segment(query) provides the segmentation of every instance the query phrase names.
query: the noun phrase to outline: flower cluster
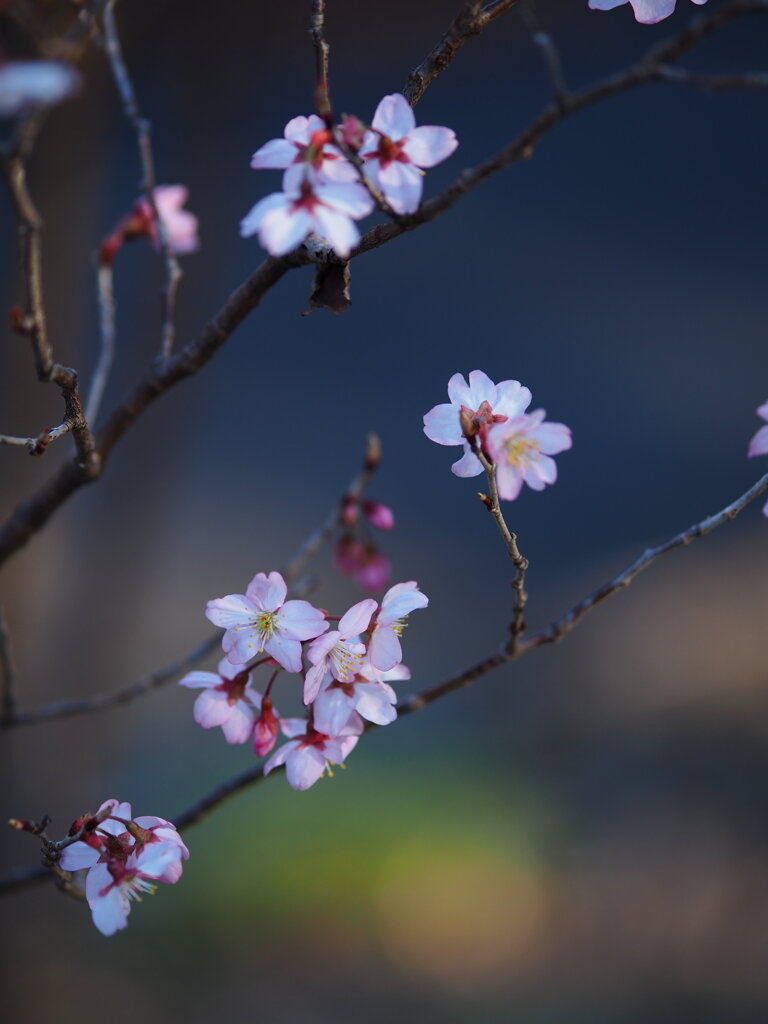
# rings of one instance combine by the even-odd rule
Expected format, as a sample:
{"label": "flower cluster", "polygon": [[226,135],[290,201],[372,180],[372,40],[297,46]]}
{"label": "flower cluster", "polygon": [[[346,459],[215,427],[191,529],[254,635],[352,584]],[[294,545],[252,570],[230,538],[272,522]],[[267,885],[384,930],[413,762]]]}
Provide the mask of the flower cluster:
{"label": "flower cluster", "polygon": [[[452,129],[436,126],[416,126],[413,111],[401,93],[383,97],[369,127],[350,115],[334,128],[316,115],[295,117],[285,126],[284,137],[267,142],[252,157],[251,166],[256,169],[283,169],[282,191],[270,195],[258,202],[241,222],[241,236],[258,234],[261,244],[275,257],[291,252],[311,233],[325,239],[342,258],[348,255],[361,236],[354,222],[372,213],[375,203],[367,184],[374,187],[397,214],[409,214],[418,208],[423,190],[423,169],[435,166],[452,154],[458,144]],[[346,155],[353,155],[356,165]]]}
{"label": "flower cluster", "polygon": [[[389,682],[411,676],[403,664],[400,638],[410,611],[427,606],[428,600],[413,581],[395,585],[386,592],[380,606],[372,597],[358,602],[337,620],[304,600],[287,600],[287,586],[279,572],[257,573],[243,595],[231,595],[208,602],[206,614],[210,621],[225,629],[222,644],[227,657],[220,663],[218,673],[190,672],[179,684],[203,690],[194,705],[194,718],[204,729],[220,725],[229,743],[243,743],[252,738],[256,756],[266,756],[274,746],[280,728],[289,741],[271,755],[264,768],[265,774],[284,764],[288,781],[294,789],[307,789],[335,764],[342,764],[363,731],[363,719],[382,726],[396,719],[396,695]],[[270,693],[280,671],[303,675],[303,700],[308,709],[307,718],[281,718],[273,707]],[[263,696],[251,686],[251,670],[267,665],[272,671]]]}
{"label": "flower cluster", "polygon": [[[753,457],[761,455],[768,455],[768,400],[756,410],[758,415],[766,421],[765,425],[761,426],[751,440],[748,449],[748,457]],[[768,501],[763,508],[764,515],[768,516]]]}
{"label": "flower cluster", "polygon": [[188,859],[189,852],[173,824],[159,817],[147,816],[132,817],[131,805],[111,799],[104,802],[95,815],[87,815],[77,820],[70,829],[70,836],[83,832],[82,837],[64,848],[59,859],[59,866],[68,872],[88,868],[85,889],[94,924],[102,934],[108,936],[127,927],[131,900],[140,900],[145,893],[153,894],[157,882],[176,883],[182,875],[182,859]]}
{"label": "flower cluster", "polygon": [[389,507],[375,500],[365,499],[350,494],[343,497],[340,517],[342,528],[333,550],[334,565],[341,574],[353,578],[364,591],[375,592],[383,590],[389,582],[391,569],[389,561],[382,553],[367,527],[366,523],[380,530],[391,530],[394,526],[394,515]]}
{"label": "flower cluster", "polygon": [[[636,20],[643,24],[654,24],[670,16],[675,11],[676,0],[628,0],[631,4]],[[598,10],[610,10],[627,2],[627,0],[589,0],[589,7]],[[703,5],[708,0],[692,0],[699,5]]]}
{"label": "flower cluster", "polygon": [[464,454],[452,467],[453,474],[462,477],[473,477],[483,472],[483,466],[476,452],[480,450],[487,460],[495,465],[499,496],[506,500],[516,500],[524,483],[535,490],[543,490],[546,485],[554,483],[557,477],[557,467],[551,456],[571,448],[571,431],[561,423],[546,422],[543,409],[525,413],[532,399],[530,390],[513,379],[495,384],[480,369],[469,373],[469,382],[460,374],[455,374],[448,383],[449,403],[437,405],[424,416],[424,433],[432,440],[441,445],[463,445]]}
{"label": "flower cluster", "polygon": [[[178,255],[194,252],[199,248],[198,219],[196,215],[182,208],[188,199],[188,191],[184,185],[159,185],[154,188],[155,203],[159,217],[162,221],[171,251]],[[126,241],[147,237],[157,249],[159,242],[159,233],[152,206],[146,197],[140,197],[135,202],[130,212],[120,220],[111,234],[103,241],[100,251],[100,263],[111,264]]]}

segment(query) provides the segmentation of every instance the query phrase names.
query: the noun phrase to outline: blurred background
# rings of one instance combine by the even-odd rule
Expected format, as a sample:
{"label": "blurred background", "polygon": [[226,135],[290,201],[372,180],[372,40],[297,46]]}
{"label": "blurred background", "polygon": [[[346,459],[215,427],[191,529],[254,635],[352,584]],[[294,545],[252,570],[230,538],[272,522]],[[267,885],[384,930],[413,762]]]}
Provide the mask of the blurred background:
{"label": "blurred background", "polygon": [[[588,109],[551,132],[528,160],[476,190],[439,220],[353,262],[352,307],[343,317],[307,310],[312,270],[290,272],[202,372],[157,402],[116,449],[101,482],[77,494],[3,572],[0,594],[15,639],[22,707],[119,688],[184,653],[209,634],[204,602],[242,589],[255,572],[280,568],[326,515],[359,465],[369,430],[381,435],[385,458],[369,493],[394,507],[397,527],[381,539],[397,580],[416,579],[431,601],[406,632],[407,696],[496,649],[511,617],[510,564],[472,483],[449,473],[454,454],[423,437],[421,415],[445,398],[448,377],[477,368],[530,386],[536,406],[573,428],[574,449],[558,458],[559,482],[539,495],[528,490],[506,511],[530,563],[528,624],[538,629],[655,544],[730,502],[766,467],[745,459],[758,405],[768,399],[765,92],[706,94],[658,83]],[[3,900],[3,1003],[16,1022],[108,1012],[111,1022],[208,1021],[213,1014],[285,1024],[440,1019],[448,1024],[764,1021],[768,1010],[768,682],[766,667],[768,524],[755,504],[735,524],[667,559],[586,620],[560,647],[541,650],[412,717],[366,737],[334,777],[298,794],[280,777],[239,796],[186,836],[193,852],[181,883],[134,908],[127,932],[104,940],[85,908],[45,886]],[[202,250],[183,259],[178,341],[190,340],[264,256],[256,240],[238,238],[238,221],[281,177],[249,169],[250,154],[311,105],[314,74],[307,0],[134,0],[117,8],[122,40],[144,113],[152,120],[159,181],[185,183],[201,223]],[[135,812],[173,817],[215,784],[254,763],[250,746],[231,747],[192,721],[193,694],[172,684],[121,709],[2,733],[0,817],[53,815],[55,836],[111,795],[132,802]],[[88,377],[99,347],[93,252],[139,192],[137,148],[96,49],[83,62],[84,92],[51,114],[31,164],[32,186],[45,220],[46,298],[55,356]],[[418,105],[418,121],[454,127],[461,147],[426,178],[426,197],[514,137],[550,99],[541,57],[515,10],[469,44]],[[334,107],[369,119],[382,95],[399,90],[455,14],[459,0],[328,1]],[[696,13],[686,1],[660,26],[637,26],[627,5],[609,13],[587,11],[586,0],[541,0],[538,15],[557,40],[572,89],[621,69]],[[116,403],[159,348],[161,263],[148,245],[133,244],[116,259],[118,354],[104,408]],[[58,393],[35,383],[27,345],[7,331],[0,372],[1,431],[29,435],[61,419]],[[768,20],[752,17],[713,36],[684,65],[702,71],[766,70]],[[4,518],[68,456],[61,441],[40,460],[0,448],[0,510]],[[316,603],[342,611],[363,594],[334,572],[327,552],[314,566]],[[3,196],[2,309],[21,300],[11,206]],[[37,863],[36,840],[9,830],[0,836],[2,868]],[[30,55],[31,41],[0,12],[6,56]],[[286,677],[275,697],[282,712],[299,706]],[[43,16],[66,21],[66,3],[39,3]]]}

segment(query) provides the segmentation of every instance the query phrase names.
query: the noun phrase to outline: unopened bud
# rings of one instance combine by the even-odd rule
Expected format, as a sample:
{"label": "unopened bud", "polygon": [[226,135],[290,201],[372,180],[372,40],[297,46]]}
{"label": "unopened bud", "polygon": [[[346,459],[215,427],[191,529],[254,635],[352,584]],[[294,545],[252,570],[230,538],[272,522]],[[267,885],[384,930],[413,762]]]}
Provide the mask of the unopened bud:
{"label": "unopened bud", "polygon": [[477,434],[477,425],[473,411],[462,404],[459,414],[460,424],[463,437],[470,438]]}
{"label": "unopened bud", "polygon": [[262,701],[260,714],[254,725],[254,751],[257,757],[264,757],[271,751],[275,744],[278,734],[278,720],[272,706],[271,697],[265,696]]}
{"label": "unopened bud", "polygon": [[379,437],[375,434],[369,434],[367,442],[367,446],[365,462],[365,470],[369,472],[376,469],[381,461],[382,453],[381,443]]}
{"label": "unopened bud", "polygon": [[362,504],[363,510],[366,516],[372,525],[382,530],[389,530],[393,528],[395,523],[392,510],[387,506],[377,501],[365,499]]}

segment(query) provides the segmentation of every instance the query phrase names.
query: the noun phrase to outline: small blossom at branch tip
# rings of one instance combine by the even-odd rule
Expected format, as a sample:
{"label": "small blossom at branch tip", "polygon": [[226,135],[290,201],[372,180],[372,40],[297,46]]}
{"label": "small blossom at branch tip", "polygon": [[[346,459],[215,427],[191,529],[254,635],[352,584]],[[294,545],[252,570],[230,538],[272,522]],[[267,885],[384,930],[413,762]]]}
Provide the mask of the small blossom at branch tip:
{"label": "small blossom at branch tip", "polygon": [[280,747],[264,765],[264,775],[268,774],[277,766],[285,764],[287,780],[293,789],[307,790],[326,773],[332,774],[331,765],[340,765],[354,748],[363,730],[363,721],[354,711],[340,730],[332,735],[321,733],[305,719],[281,719],[282,732],[289,738],[289,742]]}
{"label": "small blossom at branch tip", "polygon": [[285,600],[288,588],[279,572],[271,572],[268,576],[259,572],[249,584],[245,595],[231,595],[208,602],[206,612],[208,620],[225,629],[222,645],[232,665],[243,665],[257,654],[265,652],[289,673],[302,671],[302,653],[301,642],[313,639],[328,630],[329,626],[322,611],[303,600]]}
{"label": "small blossom at branch tip", "polygon": [[84,837],[64,849],[59,860],[60,868],[69,871],[89,869],[86,881],[86,897],[91,909],[94,923],[101,933],[108,936],[126,927],[131,899],[140,900],[145,893],[154,893],[157,881],[174,885],[182,875],[182,859],[188,859],[189,851],[172,823],[156,816],[132,817],[131,805],[113,799],[104,802],[95,816],[89,815],[77,820],[85,822],[98,819],[105,813],[109,814]]}
{"label": "small blossom at branch tip", "polygon": [[245,743],[250,739],[255,720],[254,709],[258,711],[261,706],[261,696],[250,684],[250,674],[240,665],[235,665],[225,658],[219,664],[217,673],[198,671],[190,672],[179,681],[180,686],[203,689],[195,701],[193,712],[194,720],[204,729],[220,726],[228,743]]}
{"label": "small blossom at branch tip", "polygon": [[427,596],[420,591],[415,581],[397,584],[389,589],[382,600],[380,609],[374,618],[368,648],[368,656],[371,667],[379,672],[386,672],[402,662],[402,651],[399,639],[407,624],[406,620],[411,611],[426,607],[429,602]]}
{"label": "small blossom at branch tip", "polygon": [[243,238],[257,234],[263,247],[273,256],[282,256],[292,251],[311,233],[326,239],[339,256],[346,258],[361,236],[353,221],[366,216],[372,211],[374,204],[366,189],[357,182],[313,183],[305,178],[286,185],[286,191],[269,195],[256,204],[241,222],[240,233]]}
{"label": "small blossom at branch tip", "polygon": [[80,74],[73,68],[63,62],[44,60],[18,60],[0,64],[0,117],[11,117],[26,109],[54,105],[76,93],[79,89],[82,81]]}
{"label": "small blossom at branch tip", "polygon": [[[670,16],[675,10],[676,0],[629,0],[637,22],[644,24],[654,24]],[[602,10],[611,10],[629,1],[627,0],[590,0],[588,5],[591,9]],[[698,5],[703,5],[708,0],[691,0]]]}
{"label": "small blossom at branch tip", "polygon": [[439,126],[416,126],[413,110],[402,94],[390,94],[381,100],[376,110],[370,129],[365,135],[360,153],[365,163],[364,170],[369,179],[383,195],[389,205],[397,214],[413,213],[420,204],[423,187],[423,169],[433,167],[451,155],[459,145],[454,132],[450,128]]}
{"label": "small blossom at branch tip", "polygon": [[496,466],[496,475],[499,497],[505,500],[517,499],[524,482],[533,489],[539,491],[544,489],[545,485],[554,483],[557,477],[557,466],[550,456],[572,448],[571,431],[564,424],[545,422],[545,410],[538,410],[530,414],[522,414],[503,423],[493,424],[488,429],[486,443],[491,457]]}
{"label": "small blossom at branch tip", "polygon": [[[764,426],[760,427],[750,442],[748,450],[748,457],[753,457],[763,455],[768,455],[768,400],[756,410],[758,415],[767,422]],[[762,511],[764,515],[768,516],[768,501],[764,506]]]}
{"label": "small blossom at branch tip", "polygon": [[532,400],[531,391],[515,380],[507,380],[496,384],[481,370],[472,370],[467,382],[462,374],[454,374],[448,382],[448,394],[450,402],[433,407],[423,418],[424,432],[428,438],[441,445],[463,445],[464,455],[451,467],[454,474],[461,477],[472,477],[483,473],[483,467],[466,438],[473,437],[483,448],[488,428],[494,423],[501,423],[524,412]]}

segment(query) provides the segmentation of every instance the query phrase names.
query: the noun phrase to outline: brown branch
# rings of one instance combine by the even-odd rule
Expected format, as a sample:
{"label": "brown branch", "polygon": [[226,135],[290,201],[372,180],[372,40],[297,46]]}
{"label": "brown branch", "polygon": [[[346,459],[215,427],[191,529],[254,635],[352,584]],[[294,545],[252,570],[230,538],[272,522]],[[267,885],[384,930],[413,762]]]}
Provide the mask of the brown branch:
{"label": "brown branch", "polygon": [[768,74],[759,72],[712,75],[693,73],[681,68],[665,66],[659,69],[659,77],[664,81],[677,85],[684,85],[707,91],[724,91],[738,89],[761,89],[768,88]]}
{"label": "brown branch", "polygon": [[[699,18],[678,37],[652,50],[631,68],[570,96],[563,106],[550,106],[509,145],[474,169],[465,171],[441,193],[424,203],[415,213],[373,228],[364,236],[352,255],[357,256],[372,250],[403,234],[437,218],[474,187],[520,160],[531,156],[538,141],[564,119],[595,103],[647,82],[663,79],[668,62],[683,55],[720,25],[739,16],[768,11],[768,0],[739,0],[732,5],[717,10],[708,18]],[[197,339],[154,370],[149,370],[124,401],[114,411],[97,435],[97,453],[104,459],[127,430],[155,399],[179,382],[202,368],[270,289],[291,269],[314,262],[314,258],[307,248],[300,248],[285,257],[267,259],[234,293]],[[0,564],[18,550],[41,528],[72,493],[91,479],[77,464],[68,464],[29,500],[17,507],[0,531]],[[498,14],[505,8],[503,3],[495,8]]]}
{"label": "brown branch", "polygon": [[172,354],[175,337],[175,308],[178,286],[183,275],[169,240],[166,227],[159,214],[155,197],[156,180],[154,156],[151,139],[151,125],[141,114],[131,79],[123,57],[115,17],[116,0],[107,0],[103,14],[103,34],[101,39],[126,116],[133,128],[136,136],[143,179],[142,186],[150,206],[157,229],[159,249],[164,262],[166,279],[163,290],[164,309],[160,355],[167,360]]}
{"label": "brown branch", "polygon": [[41,382],[53,382],[59,387],[64,401],[65,413],[62,426],[51,431],[44,431],[37,440],[39,444],[34,454],[41,454],[53,438],[49,435],[61,436],[71,430],[75,441],[80,472],[91,481],[100,473],[100,464],[83,410],[76,372],[56,362],[48,336],[44,299],[41,238],[43,223],[28,188],[25,157],[31,147],[31,138],[37,131],[37,122],[30,121],[26,130],[20,134],[6,158],[5,166],[10,193],[18,223],[19,247],[25,291],[25,309],[21,319],[23,331],[30,339],[37,378]]}
{"label": "brown branch", "polygon": [[521,554],[517,542],[517,535],[510,530],[505,520],[500,504],[497,482],[496,467],[485,454],[477,440],[477,436],[471,436],[467,438],[475,454],[481,463],[485,472],[490,495],[479,494],[480,498],[493,516],[516,570],[516,577],[512,584],[515,594],[515,602],[510,630],[509,650],[516,653],[520,638],[525,628],[524,614],[528,595],[525,589],[526,574],[529,567],[529,561]]}
{"label": "brown branch", "polygon": [[22,437],[0,434],[0,444],[26,447],[31,455],[39,456],[45,452],[49,444],[73,430],[73,423],[66,421],[54,428],[45,428],[37,437]]}
{"label": "brown branch", "polygon": [[464,44],[473,36],[480,34],[491,21],[506,10],[514,6],[517,0],[494,0],[483,5],[481,0],[467,0],[462,8],[441,39],[419,65],[410,74],[403,90],[403,94],[411,106],[415,107],[432,81],[448,67]]}
{"label": "brown branch", "polygon": [[316,61],[315,106],[318,115],[325,121],[326,125],[330,128],[333,122],[333,118],[329,87],[329,60],[330,48],[325,38],[324,32],[325,0],[312,0],[311,33],[315,49]]}

